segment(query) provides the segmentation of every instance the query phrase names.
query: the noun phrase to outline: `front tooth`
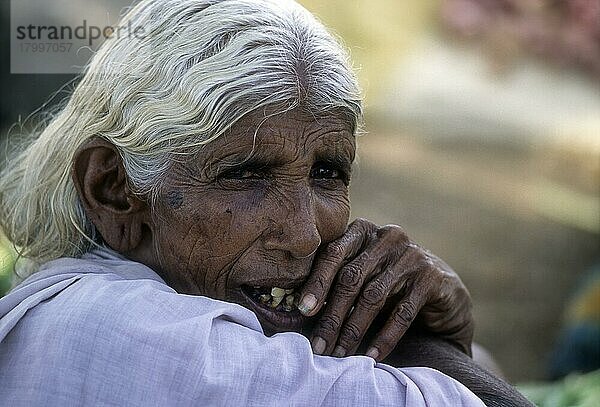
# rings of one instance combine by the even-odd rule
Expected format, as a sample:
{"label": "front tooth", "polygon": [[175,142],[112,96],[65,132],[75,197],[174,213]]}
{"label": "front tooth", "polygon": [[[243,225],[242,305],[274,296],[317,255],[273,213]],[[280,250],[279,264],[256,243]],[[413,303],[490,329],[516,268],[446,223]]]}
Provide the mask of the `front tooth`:
{"label": "front tooth", "polygon": [[275,308],[280,304],[283,299],[283,297],[273,297],[273,298],[272,302],[270,306],[273,308]]}
{"label": "front tooth", "polygon": [[277,287],[273,287],[271,291],[271,296],[275,297],[279,297],[283,298],[285,294],[286,294],[284,289]]}
{"label": "front tooth", "polygon": [[288,295],[285,297],[285,301],[286,305],[290,307],[294,305],[295,299],[293,295]]}
{"label": "front tooth", "polygon": [[284,294],[288,295],[293,293],[294,291],[294,289],[287,289],[283,291],[286,293]]}

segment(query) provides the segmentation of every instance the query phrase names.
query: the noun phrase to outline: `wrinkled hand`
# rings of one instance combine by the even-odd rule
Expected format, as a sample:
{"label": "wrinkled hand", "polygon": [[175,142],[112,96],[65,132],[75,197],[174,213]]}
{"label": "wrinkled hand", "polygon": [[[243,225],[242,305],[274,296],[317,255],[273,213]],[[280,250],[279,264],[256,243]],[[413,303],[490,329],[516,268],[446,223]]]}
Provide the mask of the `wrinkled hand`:
{"label": "wrinkled hand", "polygon": [[349,225],[346,232],[339,238],[323,246],[316,255],[311,273],[302,290],[299,310],[306,315],[313,316],[320,313],[313,329],[311,343],[315,353],[342,357],[355,353],[375,318],[385,309],[392,309],[386,321],[369,344],[366,354],[379,361],[383,360],[393,349],[417,316],[425,328],[453,342],[464,352],[470,355],[473,327],[470,295],[458,276],[448,265],[431,253],[412,242],[401,227],[394,225],[378,226],[364,219],[357,219]]}

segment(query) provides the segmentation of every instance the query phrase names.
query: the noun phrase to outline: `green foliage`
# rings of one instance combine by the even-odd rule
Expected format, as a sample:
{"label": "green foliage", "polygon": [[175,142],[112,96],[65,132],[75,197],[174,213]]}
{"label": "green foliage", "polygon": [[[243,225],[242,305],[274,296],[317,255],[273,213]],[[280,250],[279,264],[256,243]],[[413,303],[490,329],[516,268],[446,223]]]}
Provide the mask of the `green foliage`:
{"label": "green foliage", "polygon": [[595,407],[600,406],[600,370],[589,373],[580,375],[572,374],[558,382],[546,384],[524,384],[518,386],[519,390],[530,400],[540,407]]}
{"label": "green foliage", "polygon": [[13,252],[8,242],[0,236],[0,297],[4,295],[10,288],[15,257]]}

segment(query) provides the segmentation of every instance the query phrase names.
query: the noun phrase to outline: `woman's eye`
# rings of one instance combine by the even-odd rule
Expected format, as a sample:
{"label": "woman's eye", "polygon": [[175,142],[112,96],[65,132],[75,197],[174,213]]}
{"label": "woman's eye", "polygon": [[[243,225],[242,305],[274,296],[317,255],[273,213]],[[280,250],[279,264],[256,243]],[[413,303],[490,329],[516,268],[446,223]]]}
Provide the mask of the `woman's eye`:
{"label": "woman's eye", "polygon": [[322,179],[326,178],[331,179],[339,178],[340,176],[339,171],[335,169],[323,167],[318,167],[313,169],[311,175],[313,178]]}
{"label": "woman's eye", "polygon": [[345,183],[347,182],[345,173],[338,169],[327,164],[320,164],[313,167],[311,171],[311,177],[315,179],[326,180],[341,180]]}
{"label": "woman's eye", "polygon": [[264,175],[259,173],[259,172],[246,169],[240,169],[227,171],[220,177],[223,179],[237,180],[254,179],[259,179],[264,178]]}

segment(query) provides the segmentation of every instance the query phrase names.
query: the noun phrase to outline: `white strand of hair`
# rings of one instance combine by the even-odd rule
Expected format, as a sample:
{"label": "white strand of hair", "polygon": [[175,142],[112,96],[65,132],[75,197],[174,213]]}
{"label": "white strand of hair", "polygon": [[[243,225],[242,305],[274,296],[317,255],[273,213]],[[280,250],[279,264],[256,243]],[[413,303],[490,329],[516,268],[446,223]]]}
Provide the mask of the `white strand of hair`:
{"label": "white strand of hair", "polygon": [[94,137],[102,137],[116,146],[121,156],[131,190],[153,205],[160,196],[162,179],[174,161],[199,152],[202,146],[218,137],[245,115],[257,109],[303,107],[316,116],[340,109],[347,113],[350,124],[357,130],[362,116],[360,90],[345,51],[338,41],[308,12],[292,0],[143,0],[130,10],[121,23],[143,28],[145,36],[110,38],[93,57],[68,102],[28,144],[9,159],[0,175],[0,226],[22,255],[37,264],[65,256],[80,256],[100,241],[93,225],[86,216],[71,178],[71,164],[77,148]]}

